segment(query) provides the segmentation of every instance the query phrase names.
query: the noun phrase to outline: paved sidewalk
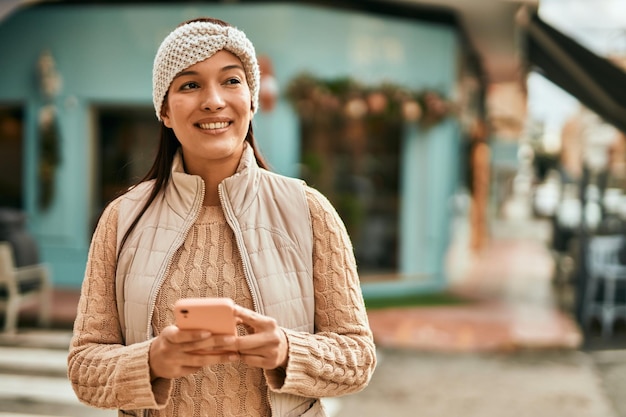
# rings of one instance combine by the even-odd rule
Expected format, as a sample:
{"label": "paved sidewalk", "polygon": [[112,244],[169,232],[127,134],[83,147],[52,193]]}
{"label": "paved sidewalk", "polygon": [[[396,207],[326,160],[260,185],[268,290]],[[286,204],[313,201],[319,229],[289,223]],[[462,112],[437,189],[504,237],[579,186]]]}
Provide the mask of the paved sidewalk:
{"label": "paved sidewalk", "polygon": [[[390,349],[381,349],[378,367],[368,387],[359,393],[339,398],[337,416],[348,417],[564,417],[625,417],[617,413],[615,404],[607,394],[590,356],[578,351],[529,351],[512,354],[453,354],[416,352],[412,350]],[[622,383],[615,388],[624,388]]]}
{"label": "paved sidewalk", "polygon": [[479,253],[472,253],[467,247],[467,228],[463,223],[457,224],[455,239],[449,250],[447,269],[451,292],[474,301],[463,305],[413,308],[397,308],[369,311],[370,321],[378,346],[388,348],[409,348],[420,351],[439,352],[505,352],[528,349],[576,349],[582,344],[582,334],[572,317],[562,312],[558,307],[552,292],[552,278],[554,262],[546,243],[548,232],[546,223],[538,221],[510,222],[500,221],[493,224],[493,234],[490,244]]}
{"label": "paved sidewalk", "polygon": [[[580,417],[626,417],[626,404],[624,400],[626,351],[586,353],[579,349],[582,335],[573,320],[559,311],[553,299],[551,287],[552,260],[545,244],[545,231],[541,223],[505,224],[494,229],[494,240],[481,254],[473,254],[466,250],[464,230],[461,224],[450,249],[448,269],[451,288],[461,295],[472,298],[475,302],[457,306],[373,310],[368,312],[378,347],[379,364],[368,387],[360,393],[333,399],[329,402],[334,417],[411,417],[418,415],[425,417],[550,417],[557,416]],[[25,359],[15,362],[9,358],[22,356],[22,351],[9,355],[12,346],[65,348],[69,342],[71,324],[75,315],[78,296],[77,290],[55,289],[53,323],[57,331],[23,330],[10,339],[0,337],[0,344],[10,348],[3,351],[5,373],[24,367]],[[13,382],[7,379],[7,398],[0,403],[14,404],[17,411],[26,412],[19,398],[9,401]],[[33,353],[42,360],[55,358],[61,369],[65,352],[52,357],[34,349]],[[69,416],[74,414],[46,404],[49,414]],[[49,366],[37,365],[38,370],[55,373]],[[40,376],[34,375],[29,382],[34,384]],[[25,320],[35,314],[25,311]],[[76,411],[76,404],[64,405]],[[42,380],[42,388],[49,383]]]}
{"label": "paved sidewalk", "polygon": [[495,223],[491,244],[480,253],[473,254],[467,250],[467,235],[463,224],[459,225],[448,258],[448,272],[452,291],[477,301],[467,305],[370,311],[370,320],[378,346],[379,362],[369,386],[359,393],[340,398],[338,415],[345,417],[414,417],[530,417],[626,417],[626,404],[623,393],[626,388],[626,350],[586,352],[581,349],[582,335],[574,319],[559,310],[553,295],[551,279],[554,264],[547,245],[548,230],[543,222],[524,221]]}

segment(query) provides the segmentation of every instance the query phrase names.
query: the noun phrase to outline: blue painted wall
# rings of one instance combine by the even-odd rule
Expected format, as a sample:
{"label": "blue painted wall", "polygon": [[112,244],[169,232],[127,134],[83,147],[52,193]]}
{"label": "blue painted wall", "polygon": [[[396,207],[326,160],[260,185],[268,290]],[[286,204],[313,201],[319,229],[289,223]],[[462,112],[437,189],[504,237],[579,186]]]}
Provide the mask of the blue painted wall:
{"label": "blue painted wall", "polygon": [[[277,4],[235,5],[184,5],[32,6],[18,11],[0,23],[0,104],[22,104],[26,110],[25,149],[25,204],[29,217],[29,226],[41,245],[43,259],[52,264],[54,284],[58,286],[77,286],[81,284],[90,237],[91,197],[93,190],[93,159],[95,139],[90,117],[91,106],[106,104],[138,104],[151,106],[151,72],[153,57],[162,39],[182,20],[204,15],[221,18],[244,30],[256,46],[257,53],[272,57],[277,79],[283,90],[292,78],[304,71],[329,78],[349,75],[365,83],[377,84],[385,80],[414,89],[435,88],[449,95],[453,92],[457,77],[459,40],[453,27],[312,6]],[[402,226],[401,272],[407,274],[428,274],[440,282],[443,259],[448,242],[447,201],[454,187],[458,162],[458,133],[455,123],[448,122],[428,132],[408,129],[404,147]],[[36,206],[37,115],[43,103],[37,84],[37,60],[43,50],[51,50],[63,80],[62,90],[56,99],[62,142],[62,163],[57,173],[57,197],[49,210],[41,213]],[[299,157],[298,121],[287,102],[282,99],[274,112],[255,115],[255,132],[264,153],[276,171],[296,176]]]}

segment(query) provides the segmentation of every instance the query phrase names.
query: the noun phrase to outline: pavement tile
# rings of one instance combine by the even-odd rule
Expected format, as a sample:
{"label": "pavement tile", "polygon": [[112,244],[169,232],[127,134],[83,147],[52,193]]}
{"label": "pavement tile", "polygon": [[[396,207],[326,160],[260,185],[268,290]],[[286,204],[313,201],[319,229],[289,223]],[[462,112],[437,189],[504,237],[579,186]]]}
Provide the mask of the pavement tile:
{"label": "pavement tile", "polygon": [[454,307],[394,308],[369,312],[370,325],[374,334],[376,344],[380,347],[393,348],[408,348],[429,351],[456,352],[471,352],[501,350],[510,350],[514,347],[510,339],[508,325],[503,307],[495,305],[481,305],[469,307]]}
{"label": "pavement tile", "polygon": [[[406,308],[396,308],[369,311],[370,324],[378,346],[390,348],[408,348],[424,351],[457,352],[504,352],[529,349],[575,349],[580,347],[583,340],[582,333],[574,319],[559,308],[553,293],[552,280],[554,269],[554,260],[545,241],[546,232],[540,229],[541,225],[531,221],[531,228],[535,227],[540,233],[521,235],[502,232],[479,252],[471,252],[467,246],[467,239],[462,236],[451,245],[446,259],[450,285],[449,290],[461,297],[467,298],[470,302],[462,305]],[[500,222],[499,227],[508,226]]]}

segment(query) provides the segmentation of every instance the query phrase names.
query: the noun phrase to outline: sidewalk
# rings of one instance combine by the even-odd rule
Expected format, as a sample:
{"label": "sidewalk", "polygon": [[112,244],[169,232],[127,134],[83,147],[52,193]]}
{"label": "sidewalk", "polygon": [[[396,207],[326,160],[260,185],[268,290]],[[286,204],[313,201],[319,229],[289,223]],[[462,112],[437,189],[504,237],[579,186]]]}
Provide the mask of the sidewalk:
{"label": "sidewalk", "polygon": [[560,311],[552,293],[551,282],[554,264],[546,242],[549,231],[545,222],[531,220],[519,221],[492,221],[492,238],[489,245],[479,253],[472,253],[468,248],[467,226],[461,219],[455,226],[455,236],[447,257],[447,271],[451,292],[474,301],[463,305],[451,306],[388,309],[370,312],[370,322],[378,346],[389,348],[408,348],[422,351],[445,352],[502,352],[531,349],[576,349],[582,344],[582,334],[573,318]]}
{"label": "sidewalk", "polygon": [[[574,417],[626,417],[626,402],[623,395],[626,351],[585,352],[580,350],[581,334],[572,319],[558,310],[552,297],[551,274],[553,263],[544,241],[546,230],[540,222],[494,224],[492,243],[479,255],[467,251],[465,228],[459,224],[449,252],[447,270],[452,291],[476,301],[458,306],[383,309],[368,312],[378,348],[378,367],[368,387],[360,393],[328,400],[334,417],[377,417],[384,415],[407,417],[416,415],[444,417],[527,417],[569,416]],[[64,375],[66,354],[78,300],[78,291],[56,288],[54,296],[53,330],[47,331],[27,327],[27,323],[34,323],[34,311],[23,311],[24,326],[14,338],[0,337],[0,402],[5,411],[40,413],[62,416],[95,415],[104,417],[112,414],[78,404]],[[48,391],[64,393],[53,399]],[[32,394],[24,396],[25,385]]]}

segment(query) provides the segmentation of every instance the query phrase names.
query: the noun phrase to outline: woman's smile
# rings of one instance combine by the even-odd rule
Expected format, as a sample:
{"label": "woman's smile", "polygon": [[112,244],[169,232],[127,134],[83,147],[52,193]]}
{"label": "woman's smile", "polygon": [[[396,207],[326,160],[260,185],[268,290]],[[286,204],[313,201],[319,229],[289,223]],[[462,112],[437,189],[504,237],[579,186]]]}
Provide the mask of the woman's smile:
{"label": "woman's smile", "polygon": [[210,122],[206,123],[198,123],[197,125],[200,129],[213,131],[214,130],[219,130],[227,128],[230,124],[229,122]]}

